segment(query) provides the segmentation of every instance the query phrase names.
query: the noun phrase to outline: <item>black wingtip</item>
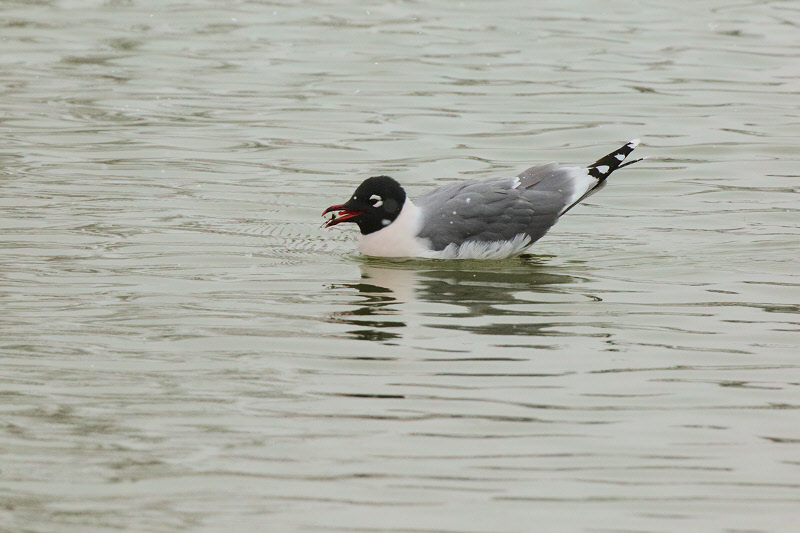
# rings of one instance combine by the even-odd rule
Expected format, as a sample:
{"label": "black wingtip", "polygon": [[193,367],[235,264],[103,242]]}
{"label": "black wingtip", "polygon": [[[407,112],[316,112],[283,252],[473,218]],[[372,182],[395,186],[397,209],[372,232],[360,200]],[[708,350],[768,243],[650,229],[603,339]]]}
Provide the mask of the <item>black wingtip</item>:
{"label": "black wingtip", "polygon": [[589,174],[595,178],[602,182],[612,173],[616,170],[626,166],[642,160],[639,159],[623,163],[627,157],[636,147],[640,143],[639,139],[634,139],[613,152],[601,158],[587,167]]}

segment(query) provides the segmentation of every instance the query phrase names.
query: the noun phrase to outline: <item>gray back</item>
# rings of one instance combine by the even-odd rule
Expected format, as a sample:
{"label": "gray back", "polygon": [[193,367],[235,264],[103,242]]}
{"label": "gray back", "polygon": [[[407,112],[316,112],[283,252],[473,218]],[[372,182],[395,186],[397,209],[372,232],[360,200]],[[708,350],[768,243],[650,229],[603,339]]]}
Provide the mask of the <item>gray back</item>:
{"label": "gray back", "polygon": [[425,218],[424,227],[419,236],[429,240],[433,250],[441,250],[451,243],[458,245],[472,241],[487,242],[513,239],[518,234],[529,235],[532,243],[542,237],[557,220],[575,192],[576,178],[585,175],[586,171],[577,167],[559,167],[555,162],[529,168],[518,176],[517,181],[513,178],[494,178],[469,182],[455,182],[431,191],[414,201],[423,211]]}

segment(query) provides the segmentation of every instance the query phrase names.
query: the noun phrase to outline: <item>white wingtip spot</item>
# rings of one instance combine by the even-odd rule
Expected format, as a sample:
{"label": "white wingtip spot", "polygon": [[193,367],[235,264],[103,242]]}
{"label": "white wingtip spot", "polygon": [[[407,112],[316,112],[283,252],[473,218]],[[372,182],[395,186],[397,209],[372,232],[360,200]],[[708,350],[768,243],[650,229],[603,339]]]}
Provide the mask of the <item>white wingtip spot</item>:
{"label": "white wingtip spot", "polygon": [[629,147],[634,148],[640,144],[640,139],[637,138],[630,141],[628,144]]}
{"label": "white wingtip spot", "polygon": [[602,174],[604,174],[608,173],[610,167],[606,165],[601,165],[594,168],[598,169],[596,170]]}
{"label": "white wingtip spot", "polygon": [[514,180],[512,187],[512,189],[515,189],[519,187],[521,183],[521,182],[519,177],[515,177]]}
{"label": "white wingtip spot", "polygon": [[625,155],[620,153],[619,154],[615,154],[615,158],[620,161],[622,161],[625,159]]}

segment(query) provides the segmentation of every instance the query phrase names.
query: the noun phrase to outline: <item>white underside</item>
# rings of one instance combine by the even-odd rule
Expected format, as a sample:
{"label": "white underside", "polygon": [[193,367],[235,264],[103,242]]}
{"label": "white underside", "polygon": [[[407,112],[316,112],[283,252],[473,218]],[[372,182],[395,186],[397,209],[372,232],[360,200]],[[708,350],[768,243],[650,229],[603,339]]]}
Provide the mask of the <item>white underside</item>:
{"label": "white underside", "polygon": [[513,239],[509,240],[485,242],[487,241],[474,241],[466,242],[460,245],[450,244],[441,251],[429,251],[424,257],[446,259],[502,259],[519,255],[532,245],[530,236],[523,234],[517,234]]}
{"label": "white underside", "polygon": [[519,234],[510,240],[486,242],[476,241],[467,242],[460,245],[451,244],[441,251],[431,250],[428,241],[417,237],[422,223],[422,214],[419,208],[407,199],[398,217],[388,226],[371,234],[359,236],[359,249],[364,255],[380,257],[409,257],[451,259],[503,259],[521,254],[533,243],[527,234]]}

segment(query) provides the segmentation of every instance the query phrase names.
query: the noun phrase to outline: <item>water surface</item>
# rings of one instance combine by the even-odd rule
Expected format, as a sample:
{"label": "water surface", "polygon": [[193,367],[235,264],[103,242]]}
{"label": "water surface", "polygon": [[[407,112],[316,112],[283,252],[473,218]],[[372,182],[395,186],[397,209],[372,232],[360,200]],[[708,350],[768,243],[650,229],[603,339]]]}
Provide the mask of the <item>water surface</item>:
{"label": "water surface", "polygon": [[[566,2],[535,6],[519,0],[447,2],[173,2],[64,0],[1,5],[0,289],[3,420],[0,433],[0,529],[11,531],[202,531],[459,532],[786,531],[800,516],[800,372],[798,107],[800,10],[791,2]],[[541,161],[586,164],[636,136],[649,160],[619,172],[605,190],[568,214],[525,258],[489,262],[391,261],[359,257],[351,228],[321,229],[319,214],[370,175],[388,173],[404,183],[412,196],[451,180],[513,174]]]}

